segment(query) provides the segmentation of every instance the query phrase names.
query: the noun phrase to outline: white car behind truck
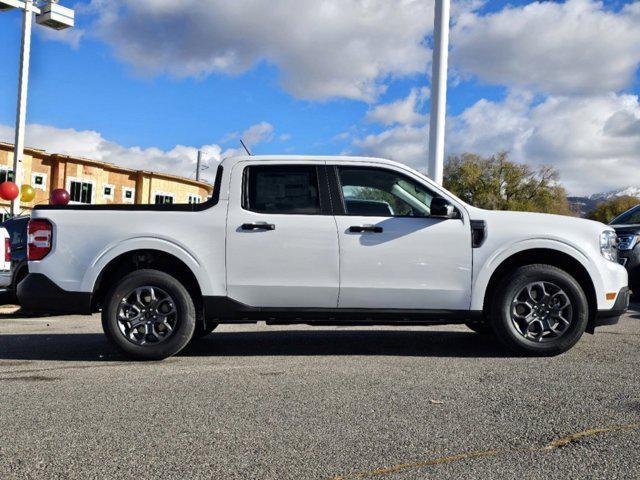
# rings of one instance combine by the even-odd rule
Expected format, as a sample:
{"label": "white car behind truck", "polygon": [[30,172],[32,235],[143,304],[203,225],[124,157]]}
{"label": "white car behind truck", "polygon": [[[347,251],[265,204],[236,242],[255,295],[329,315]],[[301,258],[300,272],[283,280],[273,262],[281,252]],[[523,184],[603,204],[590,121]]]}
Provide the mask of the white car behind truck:
{"label": "white car behind truck", "polygon": [[617,263],[616,236],[612,228],[596,222],[552,215],[490,211],[474,208],[407,166],[381,159],[352,157],[244,157],[228,158],[218,167],[213,196],[201,205],[36,206],[29,227],[29,274],[18,288],[20,302],[28,310],[88,314],[101,310],[105,334],[123,352],[138,359],[161,359],[179,352],[193,339],[211,332],[217,324],[265,321],[272,324],[353,325],[422,325],[465,323],[478,332],[495,334],[506,346],[522,354],[555,355],[570,349],[586,331],[592,334],[597,326],[615,324],[628,305],[627,272]]}

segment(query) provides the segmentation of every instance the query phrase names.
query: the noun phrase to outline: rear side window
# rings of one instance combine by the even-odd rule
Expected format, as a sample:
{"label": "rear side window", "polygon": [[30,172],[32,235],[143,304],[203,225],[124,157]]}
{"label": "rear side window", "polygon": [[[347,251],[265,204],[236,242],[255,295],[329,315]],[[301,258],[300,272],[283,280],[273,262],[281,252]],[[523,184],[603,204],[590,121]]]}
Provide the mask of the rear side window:
{"label": "rear side window", "polygon": [[251,166],[246,168],[244,172],[244,189],[243,208],[259,213],[278,214],[295,214],[316,215],[321,213],[317,170],[315,166],[299,165],[270,165],[265,166]]}

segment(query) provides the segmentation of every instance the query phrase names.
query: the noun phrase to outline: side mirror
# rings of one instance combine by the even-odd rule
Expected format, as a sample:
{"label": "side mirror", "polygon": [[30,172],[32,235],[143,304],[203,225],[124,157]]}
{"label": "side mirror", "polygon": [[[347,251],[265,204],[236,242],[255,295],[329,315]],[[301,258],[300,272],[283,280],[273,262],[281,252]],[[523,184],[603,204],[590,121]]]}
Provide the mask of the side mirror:
{"label": "side mirror", "polygon": [[430,207],[431,217],[435,217],[444,218],[450,219],[457,218],[457,212],[454,206],[450,204],[447,200],[441,197],[432,198]]}

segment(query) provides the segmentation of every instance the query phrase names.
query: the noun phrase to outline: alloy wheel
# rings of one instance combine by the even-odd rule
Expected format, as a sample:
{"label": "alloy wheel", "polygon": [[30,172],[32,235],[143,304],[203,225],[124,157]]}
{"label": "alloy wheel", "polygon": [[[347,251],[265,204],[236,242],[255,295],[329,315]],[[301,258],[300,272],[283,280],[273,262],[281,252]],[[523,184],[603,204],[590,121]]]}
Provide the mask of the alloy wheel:
{"label": "alloy wheel", "polygon": [[511,322],[517,333],[528,340],[541,343],[553,341],[564,335],[570,328],[573,318],[573,307],[569,297],[562,288],[552,282],[545,281],[531,282],[521,289],[511,302]]}
{"label": "alloy wheel", "polygon": [[121,333],[128,341],[140,346],[157,344],[165,341],[172,336],[176,329],[178,318],[175,300],[165,291],[155,286],[143,286],[137,288],[123,297],[118,306],[117,313],[118,326]]}

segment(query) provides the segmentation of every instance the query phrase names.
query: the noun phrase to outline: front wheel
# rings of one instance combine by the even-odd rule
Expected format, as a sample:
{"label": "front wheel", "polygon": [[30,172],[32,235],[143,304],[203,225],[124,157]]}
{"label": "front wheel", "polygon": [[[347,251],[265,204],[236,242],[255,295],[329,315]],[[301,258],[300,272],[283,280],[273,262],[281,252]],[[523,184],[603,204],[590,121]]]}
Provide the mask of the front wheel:
{"label": "front wheel", "polygon": [[470,320],[464,323],[466,326],[473,331],[482,335],[493,335],[494,333],[492,327],[490,323],[484,320]]}
{"label": "front wheel", "polygon": [[550,265],[537,264],[520,267],[505,278],[498,287],[491,306],[491,324],[496,335],[502,343],[515,352],[529,355],[550,356],[565,352],[575,345],[586,330],[589,310],[587,299],[583,290],[577,281],[565,271]]}
{"label": "front wheel", "polygon": [[138,270],[127,275],[108,293],[102,315],[102,322],[104,331],[109,340],[126,355],[138,360],[161,360],[176,354],[188,344],[194,333],[196,322],[195,306],[191,297],[183,285],[173,277],[163,272],[154,270]]}

